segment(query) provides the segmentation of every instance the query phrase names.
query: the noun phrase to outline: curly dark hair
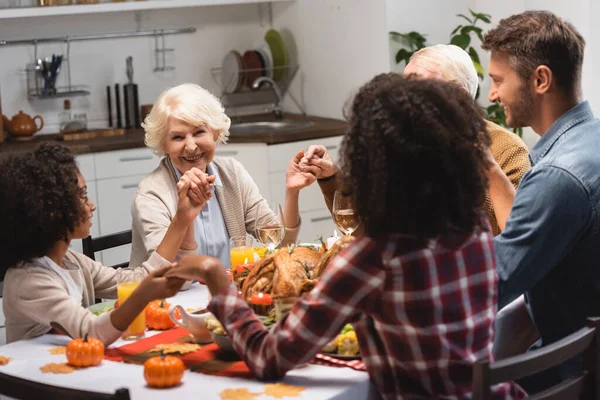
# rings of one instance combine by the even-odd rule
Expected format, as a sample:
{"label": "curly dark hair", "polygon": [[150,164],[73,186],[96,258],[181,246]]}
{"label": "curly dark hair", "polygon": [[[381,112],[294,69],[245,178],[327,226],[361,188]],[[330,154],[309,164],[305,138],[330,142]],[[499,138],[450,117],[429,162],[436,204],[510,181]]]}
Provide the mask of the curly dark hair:
{"label": "curly dark hair", "polygon": [[81,192],[78,186],[78,168],[73,154],[63,145],[49,143],[43,143],[33,152],[12,155],[0,163],[0,219],[4,225],[0,232],[0,241],[4,250],[0,262],[0,277],[3,277],[7,269],[37,257],[43,257],[60,240],[67,240],[69,232],[74,232],[75,225],[80,221],[83,210],[81,199]]}
{"label": "curly dark hair", "polygon": [[551,70],[556,80],[557,86],[563,89],[568,96],[580,95],[580,84],[585,45],[585,40],[573,25],[565,21],[549,11],[526,11],[500,20],[498,26],[486,33],[482,45],[482,49],[506,53],[509,55],[519,77],[524,82],[529,80],[533,71],[540,65],[545,65]]}
{"label": "curly dark hair", "polygon": [[341,154],[342,188],[348,194],[352,194],[355,210],[366,235],[373,236],[383,233],[401,233],[413,235],[424,240],[444,235],[451,229],[459,229],[469,232],[487,228],[482,212],[487,185],[486,171],[488,164],[485,152],[490,142],[479,107],[464,90],[454,83],[404,77],[395,73],[380,74],[363,86],[355,96],[346,114],[349,121],[349,127],[342,144]]}

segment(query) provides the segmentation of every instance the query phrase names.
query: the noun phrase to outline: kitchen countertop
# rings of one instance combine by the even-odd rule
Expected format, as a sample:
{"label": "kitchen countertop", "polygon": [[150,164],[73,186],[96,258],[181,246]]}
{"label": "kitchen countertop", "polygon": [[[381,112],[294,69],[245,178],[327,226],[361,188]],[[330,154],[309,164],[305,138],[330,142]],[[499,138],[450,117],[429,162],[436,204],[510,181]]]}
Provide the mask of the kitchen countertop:
{"label": "kitchen countertop", "polygon": [[[80,154],[101,152],[144,147],[144,131],[140,129],[126,130],[126,135],[69,141],[63,141],[59,139],[57,134],[37,135],[34,140],[17,142],[9,139],[0,144],[0,157],[10,153],[32,151],[43,141],[55,141],[63,144],[76,154]],[[310,116],[304,116],[290,113],[284,115],[283,120],[306,120],[314,122],[312,126],[299,129],[275,132],[257,132],[250,135],[242,135],[230,134],[228,143],[232,144],[251,143],[265,143],[270,145],[344,135],[347,125],[346,121]],[[232,118],[232,124],[245,122],[262,121],[274,121],[274,116],[261,114],[236,118]]]}

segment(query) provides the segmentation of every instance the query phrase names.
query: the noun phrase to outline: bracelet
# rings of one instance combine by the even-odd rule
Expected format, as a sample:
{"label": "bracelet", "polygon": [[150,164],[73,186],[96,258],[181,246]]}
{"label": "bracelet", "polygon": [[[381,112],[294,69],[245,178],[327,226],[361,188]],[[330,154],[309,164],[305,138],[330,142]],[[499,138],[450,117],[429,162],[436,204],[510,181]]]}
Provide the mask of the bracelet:
{"label": "bracelet", "polygon": [[337,174],[334,173],[334,174],[328,177],[324,178],[317,179],[319,183],[320,182],[325,182],[330,180],[336,177]]}

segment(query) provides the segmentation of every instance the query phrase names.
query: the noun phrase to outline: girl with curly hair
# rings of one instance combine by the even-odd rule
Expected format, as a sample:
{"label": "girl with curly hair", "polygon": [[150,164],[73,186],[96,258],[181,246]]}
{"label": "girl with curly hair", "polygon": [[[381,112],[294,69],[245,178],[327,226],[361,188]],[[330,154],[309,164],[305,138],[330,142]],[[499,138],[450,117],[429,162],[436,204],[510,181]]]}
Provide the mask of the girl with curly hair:
{"label": "girl with curly hair", "polygon": [[[183,280],[163,276],[172,266],[165,258],[170,257],[173,236],[185,234],[172,231],[166,236],[158,250],[139,269],[147,275],[127,301],[111,312],[96,316],[86,308],[93,304],[96,297],[117,298],[117,270],[102,265],[68,248],[71,240],[89,237],[95,205],[88,197],[85,180],[79,171],[73,155],[63,145],[44,143],[34,152],[12,155],[0,164],[0,219],[4,225],[0,232],[0,240],[3,250],[0,260],[0,279],[4,278],[3,304],[8,342],[38,336],[49,332],[55,327],[59,327],[72,337],[94,336],[108,345],[118,338],[150,301],[173,296],[183,284]],[[179,213],[185,215],[187,210],[183,201]]]}
{"label": "girl with curly hair", "polygon": [[[359,90],[349,110],[349,127],[342,145],[342,187],[353,196],[355,211],[363,227],[363,235],[356,238],[331,262],[314,289],[305,297],[299,299],[288,313],[270,331],[264,327],[232,285],[217,259],[198,256],[186,256],[165,275],[188,279],[204,278],[213,296],[208,308],[226,329],[234,347],[258,378],[268,380],[277,379],[291,369],[308,362],[350,322],[354,325],[362,357],[372,381],[383,398],[467,398],[472,396],[472,364],[479,359],[492,359],[494,320],[497,307],[497,279],[492,238],[483,208],[486,186],[488,136],[478,106],[465,91],[453,83],[412,79],[391,73],[377,76]],[[522,398],[525,394],[516,384],[508,382],[492,387],[493,398]]]}

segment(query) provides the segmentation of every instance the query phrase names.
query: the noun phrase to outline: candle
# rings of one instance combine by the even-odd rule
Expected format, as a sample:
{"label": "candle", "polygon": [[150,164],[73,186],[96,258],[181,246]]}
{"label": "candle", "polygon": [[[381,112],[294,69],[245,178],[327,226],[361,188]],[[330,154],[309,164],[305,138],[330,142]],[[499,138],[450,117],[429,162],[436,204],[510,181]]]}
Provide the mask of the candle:
{"label": "candle", "polygon": [[271,305],[272,303],[272,295],[270,294],[264,293],[260,292],[262,293],[255,294],[250,297],[250,303],[256,305]]}
{"label": "candle", "polygon": [[331,249],[334,244],[339,240],[339,238],[335,229],[334,231],[334,236],[328,238],[327,241],[327,249]]}
{"label": "candle", "polygon": [[248,272],[253,268],[254,264],[252,263],[248,263],[248,259],[246,257],[243,264],[240,264],[235,267],[235,270],[236,274],[240,274]]}

